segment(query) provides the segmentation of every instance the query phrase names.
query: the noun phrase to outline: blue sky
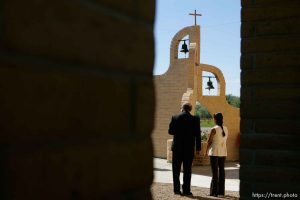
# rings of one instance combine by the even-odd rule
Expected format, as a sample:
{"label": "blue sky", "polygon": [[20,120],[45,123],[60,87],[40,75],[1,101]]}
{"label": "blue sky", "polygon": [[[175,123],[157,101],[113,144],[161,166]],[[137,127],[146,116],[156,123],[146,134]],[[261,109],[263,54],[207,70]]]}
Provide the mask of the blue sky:
{"label": "blue sky", "polygon": [[197,24],[201,26],[200,62],[213,65],[221,69],[225,78],[226,84],[226,94],[231,94],[240,96],[240,10],[241,8],[239,0],[156,0],[156,7],[155,34],[155,60],[154,75],[163,74],[169,68],[169,50],[172,37],[181,29],[186,26],[190,26],[194,24],[194,17],[188,14],[191,13],[195,10],[203,15],[197,18]]}

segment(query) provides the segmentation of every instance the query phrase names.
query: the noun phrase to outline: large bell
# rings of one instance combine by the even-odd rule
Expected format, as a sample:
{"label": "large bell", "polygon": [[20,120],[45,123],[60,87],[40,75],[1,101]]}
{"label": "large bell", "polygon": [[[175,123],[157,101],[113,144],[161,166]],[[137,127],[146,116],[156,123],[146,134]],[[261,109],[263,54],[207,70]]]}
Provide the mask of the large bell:
{"label": "large bell", "polygon": [[187,43],[186,45],[185,40],[183,44],[182,43],[182,47],[180,51],[181,52],[182,52],[186,54],[188,52],[189,52],[188,48],[187,47]]}
{"label": "large bell", "polygon": [[207,87],[204,89],[208,89],[210,92],[211,89],[215,89],[214,88],[212,81],[210,80],[210,76],[209,79],[207,83]]}

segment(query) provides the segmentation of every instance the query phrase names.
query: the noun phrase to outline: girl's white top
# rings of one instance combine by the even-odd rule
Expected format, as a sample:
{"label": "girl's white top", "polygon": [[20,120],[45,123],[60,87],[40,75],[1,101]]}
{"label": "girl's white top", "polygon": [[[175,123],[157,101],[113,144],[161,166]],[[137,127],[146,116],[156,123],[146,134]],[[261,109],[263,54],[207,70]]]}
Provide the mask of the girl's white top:
{"label": "girl's white top", "polygon": [[216,132],[213,138],[211,147],[210,148],[208,154],[210,156],[227,156],[227,150],[226,143],[228,135],[228,130],[226,126],[223,126],[223,129],[225,133],[225,134],[224,138],[222,134],[222,127],[217,125],[212,128],[216,130]]}

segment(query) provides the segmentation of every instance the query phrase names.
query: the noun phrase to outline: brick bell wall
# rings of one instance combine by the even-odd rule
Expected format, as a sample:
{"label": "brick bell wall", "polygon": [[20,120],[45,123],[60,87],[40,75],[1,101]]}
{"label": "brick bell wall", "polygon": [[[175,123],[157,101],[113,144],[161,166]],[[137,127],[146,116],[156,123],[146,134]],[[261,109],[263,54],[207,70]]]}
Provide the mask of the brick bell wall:
{"label": "brick bell wall", "polygon": [[242,39],[241,56],[241,137],[240,160],[241,164],[240,175],[240,193],[241,199],[253,199],[253,193],[267,194],[267,192],[287,194],[297,193],[299,199],[300,183],[300,175],[299,171],[300,159],[300,147],[299,143],[300,133],[299,103],[300,97],[300,81],[299,77],[300,53],[300,1],[296,0],[242,0],[242,22],[241,35]]}
{"label": "brick bell wall", "polygon": [[0,199],[41,199],[45,200],[62,199],[151,199],[150,186],[153,178],[151,133],[153,128],[154,108],[154,93],[152,76],[154,56],[153,28],[155,9],[155,0],[78,0],[74,1],[64,0],[1,0],[0,5]]}

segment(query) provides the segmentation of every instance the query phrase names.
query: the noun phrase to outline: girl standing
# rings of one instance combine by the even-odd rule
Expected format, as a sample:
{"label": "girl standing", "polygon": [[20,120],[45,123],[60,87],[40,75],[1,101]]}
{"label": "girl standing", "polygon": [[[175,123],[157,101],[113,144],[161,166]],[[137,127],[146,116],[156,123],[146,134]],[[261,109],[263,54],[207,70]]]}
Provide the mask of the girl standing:
{"label": "girl standing", "polygon": [[228,135],[228,130],[226,126],[223,126],[223,116],[221,112],[213,114],[215,124],[216,124],[211,130],[210,136],[208,142],[206,153],[206,155],[210,155],[210,161],[212,173],[212,179],[210,189],[210,196],[213,196],[224,195],[225,191],[225,168],[224,170],[225,161],[227,154],[227,150],[226,143]]}

